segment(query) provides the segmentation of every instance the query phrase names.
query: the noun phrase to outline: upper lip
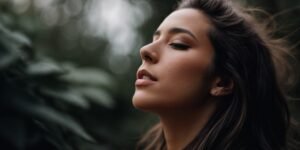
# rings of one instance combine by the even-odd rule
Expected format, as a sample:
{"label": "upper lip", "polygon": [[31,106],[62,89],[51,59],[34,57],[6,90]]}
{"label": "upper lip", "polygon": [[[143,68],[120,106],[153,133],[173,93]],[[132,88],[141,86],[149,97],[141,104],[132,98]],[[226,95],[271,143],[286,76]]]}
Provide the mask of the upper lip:
{"label": "upper lip", "polygon": [[151,74],[151,73],[144,69],[141,69],[137,71],[137,79],[142,79],[144,75],[149,77],[151,80],[156,81],[157,81],[157,78]]}

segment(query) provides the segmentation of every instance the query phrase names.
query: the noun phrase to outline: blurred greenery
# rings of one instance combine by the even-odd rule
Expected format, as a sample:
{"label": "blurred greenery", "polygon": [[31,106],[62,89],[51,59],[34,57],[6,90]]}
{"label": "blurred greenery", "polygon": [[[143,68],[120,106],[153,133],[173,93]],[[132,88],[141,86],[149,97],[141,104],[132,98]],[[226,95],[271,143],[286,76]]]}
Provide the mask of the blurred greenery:
{"label": "blurred greenery", "polygon": [[[134,145],[141,135],[157,118],[134,109],[131,104],[131,97],[134,91],[135,72],[140,63],[139,54],[139,48],[144,44],[151,41],[153,32],[167,14],[174,9],[177,1],[135,0],[0,0],[0,104],[1,109],[0,140],[0,149],[15,150],[29,150],[36,149],[63,150],[134,149]],[[300,36],[299,29],[300,0],[239,0],[248,5],[264,9],[272,15],[277,22],[278,36],[286,37],[294,47],[295,50],[299,49]],[[299,100],[291,100],[289,103],[293,117],[300,121]],[[300,85],[296,84],[295,88],[291,91],[291,95],[299,97]]]}

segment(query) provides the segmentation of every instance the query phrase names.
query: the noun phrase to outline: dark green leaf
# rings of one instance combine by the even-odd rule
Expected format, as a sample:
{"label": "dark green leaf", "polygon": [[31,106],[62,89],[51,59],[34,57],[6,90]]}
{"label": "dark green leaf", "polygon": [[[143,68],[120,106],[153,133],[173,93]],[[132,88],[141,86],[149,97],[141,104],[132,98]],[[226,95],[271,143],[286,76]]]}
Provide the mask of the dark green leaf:
{"label": "dark green leaf", "polygon": [[48,88],[45,88],[41,89],[41,91],[42,93],[49,96],[49,97],[53,97],[56,100],[60,101],[64,101],[73,105],[75,105],[85,109],[89,108],[89,106],[90,106],[88,102],[83,96],[80,92],[73,90],[63,90],[63,91],[47,89]]}
{"label": "dark green leaf", "polygon": [[87,140],[94,141],[94,139],[81,127],[79,123],[77,123],[74,119],[67,115],[57,111],[51,108],[46,106],[34,105],[26,105],[28,106],[24,106],[28,109],[31,109],[27,111],[29,111],[34,115],[44,120],[50,121],[68,129],[72,131],[77,134],[83,138],[84,138]]}
{"label": "dark green leaf", "polygon": [[84,96],[88,98],[93,101],[93,102],[102,106],[108,107],[109,108],[113,108],[114,104],[114,102],[111,96],[105,91],[98,88],[89,87],[86,87],[78,89],[78,91],[82,92]]}

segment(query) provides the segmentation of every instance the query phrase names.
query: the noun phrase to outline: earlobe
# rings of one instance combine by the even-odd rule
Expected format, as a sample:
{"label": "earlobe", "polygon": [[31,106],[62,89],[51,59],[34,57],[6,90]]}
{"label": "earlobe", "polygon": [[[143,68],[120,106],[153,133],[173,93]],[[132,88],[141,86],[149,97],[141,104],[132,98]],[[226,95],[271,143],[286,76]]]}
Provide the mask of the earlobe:
{"label": "earlobe", "polygon": [[234,85],[233,81],[230,79],[222,79],[219,77],[218,77],[213,81],[212,86],[210,92],[211,95],[214,96],[223,96],[231,94],[233,89]]}

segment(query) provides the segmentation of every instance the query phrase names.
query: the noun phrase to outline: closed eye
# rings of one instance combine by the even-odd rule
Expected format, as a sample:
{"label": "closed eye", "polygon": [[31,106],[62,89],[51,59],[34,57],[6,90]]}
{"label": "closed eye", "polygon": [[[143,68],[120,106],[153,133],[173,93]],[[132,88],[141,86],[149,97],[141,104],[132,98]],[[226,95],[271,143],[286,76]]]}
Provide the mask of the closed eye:
{"label": "closed eye", "polygon": [[179,50],[186,50],[190,48],[190,46],[185,44],[179,43],[170,43],[172,44],[168,44],[174,49]]}

